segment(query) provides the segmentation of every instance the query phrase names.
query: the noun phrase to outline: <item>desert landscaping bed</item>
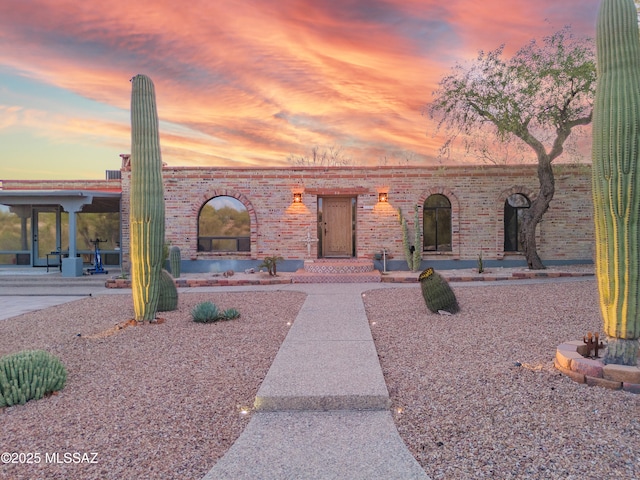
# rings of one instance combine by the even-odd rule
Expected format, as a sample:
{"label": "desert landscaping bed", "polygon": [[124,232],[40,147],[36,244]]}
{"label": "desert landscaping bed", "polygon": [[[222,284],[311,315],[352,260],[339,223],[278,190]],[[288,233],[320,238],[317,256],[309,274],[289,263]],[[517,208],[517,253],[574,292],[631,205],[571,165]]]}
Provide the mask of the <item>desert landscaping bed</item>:
{"label": "desert landscaping bed", "polygon": [[[113,332],[114,325],[130,319],[134,313],[130,295],[107,295],[89,298],[0,321],[0,356],[24,349],[44,349],[58,356],[68,368],[68,379],[65,388],[55,396],[0,410],[0,452],[40,453],[40,464],[0,464],[0,478],[13,480],[54,479],[200,479],[227,450],[247,425],[250,414],[242,413],[252,405],[256,393],[305,298],[303,293],[275,291],[235,293],[181,293],[179,311],[160,313],[165,323],[131,327]],[[208,300],[223,308],[237,308],[241,313],[240,319],[212,324],[199,324],[191,321],[189,313],[195,304]],[[80,463],[74,463],[73,453],[90,454]]]}
{"label": "desert landscaping bed", "polygon": [[[562,283],[490,285],[452,284],[462,310],[452,317],[428,313],[418,286],[367,291],[363,297],[393,405],[393,413],[401,436],[431,479],[459,479],[640,478],[640,395],[577,384],[552,367],[557,344],[602,329],[594,280]],[[107,295],[73,302],[0,322],[0,356],[25,348],[44,348],[62,359],[69,372],[67,386],[57,395],[0,412],[0,451],[55,453],[98,453],[97,464],[0,465],[0,479],[200,479],[229,448],[249,421],[241,410],[252,405],[255,394],[306,296],[300,292],[266,292],[181,294],[179,311],[162,313],[164,324],[127,328],[109,335],[103,334],[133,315],[130,295]],[[243,315],[237,320],[206,325],[192,323],[188,313],[197,302],[211,300],[222,308],[236,307]]]}
{"label": "desert landscaping bed", "polygon": [[537,479],[564,478],[597,479],[612,478],[627,479],[640,478],[640,395],[577,384],[554,368],[553,363],[557,345],[565,341],[583,337],[589,331],[602,331],[595,281],[529,285],[453,286],[462,311],[454,316],[431,314],[426,308],[419,289],[371,290],[363,296],[386,381],[390,392],[396,424],[403,439],[431,479]]}

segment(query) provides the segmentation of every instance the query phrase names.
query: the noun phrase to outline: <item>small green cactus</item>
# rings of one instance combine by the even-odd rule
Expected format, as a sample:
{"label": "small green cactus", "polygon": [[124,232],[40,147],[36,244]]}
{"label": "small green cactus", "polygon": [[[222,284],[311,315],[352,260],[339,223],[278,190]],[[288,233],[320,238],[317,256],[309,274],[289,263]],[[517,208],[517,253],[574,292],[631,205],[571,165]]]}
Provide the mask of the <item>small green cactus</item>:
{"label": "small green cactus", "polygon": [[178,301],[178,292],[172,277],[167,271],[163,269],[160,276],[159,288],[160,292],[159,297],[157,311],[173,311],[177,309]]}
{"label": "small green cactus", "polygon": [[421,286],[422,294],[428,309],[433,313],[443,311],[455,314],[460,310],[454,293],[445,279],[435,272],[433,268],[428,268],[420,274],[419,279]]}
{"label": "small green cactus", "polygon": [[0,407],[12,406],[17,404],[21,405],[32,399],[40,399],[46,394],[61,390],[66,383],[67,373],[65,368],[61,361],[56,357],[43,350],[27,350],[0,358]]}
{"label": "small green cactus", "polygon": [[175,278],[179,278],[181,273],[181,252],[178,246],[172,246],[169,250],[169,257],[170,269],[171,275]]}
{"label": "small green cactus", "polygon": [[421,248],[421,236],[419,214],[419,210],[418,205],[414,205],[414,244],[410,246],[409,237],[409,231],[408,224],[402,213],[400,207],[398,210],[398,216],[402,229],[403,248],[408,267],[410,271],[414,272],[418,270],[422,261]]}

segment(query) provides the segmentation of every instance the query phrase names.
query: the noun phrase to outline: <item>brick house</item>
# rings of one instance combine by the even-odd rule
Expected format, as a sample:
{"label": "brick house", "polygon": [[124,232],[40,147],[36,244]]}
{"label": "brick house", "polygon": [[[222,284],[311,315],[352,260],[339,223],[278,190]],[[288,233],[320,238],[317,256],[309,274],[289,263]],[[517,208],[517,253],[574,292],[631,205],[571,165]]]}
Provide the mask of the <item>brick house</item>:
{"label": "brick house", "polygon": [[[400,166],[360,167],[300,167],[264,168],[163,167],[166,208],[166,240],[181,249],[184,272],[238,270],[256,266],[267,256],[278,255],[286,260],[279,269],[293,271],[302,267],[305,259],[332,258],[376,259],[383,250],[390,256],[387,269],[405,269],[402,229],[398,217],[399,209],[407,221],[410,244],[422,251],[422,266],[430,265],[439,268],[467,268],[475,265],[480,253],[487,266],[527,265],[517,241],[518,222],[522,212],[535,197],[538,187],[535,165],[501,166],[464,166],[431,167]],[[594,250],[590,165],[555,165],[556,195],[538,230],[538,251],[545,264],[592,263]],[[9,204],[6,200],[10,191],[59,190],[78,189],[122,193],[119,204],[120,226],[119,259],[126,270],[129,259],[129,228],[128,224],[130,177],[127,155],[123,155],[123,166],[116,179],[101,181],[34,182],[4,181],[0,195],[0,204]],[[205,232],[201,216],[205,206],[216,199],[226,199],[245,215],[244,232],[231,234]],[[415,246],[415,211],[416,207],[421,241]]]}

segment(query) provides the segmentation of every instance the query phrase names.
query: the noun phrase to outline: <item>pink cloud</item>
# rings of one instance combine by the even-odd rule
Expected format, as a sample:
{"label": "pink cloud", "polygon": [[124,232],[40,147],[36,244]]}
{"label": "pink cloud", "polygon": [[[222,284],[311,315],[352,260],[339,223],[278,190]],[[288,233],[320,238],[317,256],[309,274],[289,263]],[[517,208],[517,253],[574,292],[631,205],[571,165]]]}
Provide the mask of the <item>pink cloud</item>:
{"label": "pink cloud", "polygon": [[[546,14],[558,14],[549,20],[559,28],[573,18],[586,30],[597,0],[566,0],[560,8],[555,1],[473,1],[397,0],[309,2],[299,0],[196,1],[181,5],[174,2],[107,0],[100,2],[65,0],[42,0],[18,3],[0,15],[0,63],[43,83],[59,87],[93,100],[125,110],[129,109],[130,87],[128,79],[136,73],[150,74],[156,85],[159,114],[163,122],[164,160],[172,164],[283,163],[289,153],[301,152],[313,145],[343,145],[357,161],[376,163],[381,157],[411,152],[416,160],[430,160],[437,151],[437,141],[426,135],[432,127],[420,113],[443,73],[460,58],[472,58],[480,48],[492,49],[505,42],[519,46],[535,36],[552,31],[544,21]],[[84,124],[87,137],[113,145],[128,145],[128,124],[115,125],[96,119],[79,118],[45,126],[56,134],[76,139]]]}

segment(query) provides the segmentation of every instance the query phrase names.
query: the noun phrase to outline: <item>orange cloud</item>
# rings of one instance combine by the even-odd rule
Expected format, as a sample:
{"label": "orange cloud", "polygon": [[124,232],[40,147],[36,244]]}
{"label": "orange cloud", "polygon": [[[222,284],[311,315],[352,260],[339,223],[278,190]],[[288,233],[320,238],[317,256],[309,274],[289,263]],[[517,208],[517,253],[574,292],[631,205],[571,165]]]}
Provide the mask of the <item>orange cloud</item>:
{"label": "orange cloud", "polygon": [[[313,145],[342,145],[358,163],[376,163],[385,158],[411,158],[415,161],[433,161],[439,142],[429,136],[434,127],[420,114],[440,79],[457,60],[475,57],[478,49],[492,49],[506,42],[516,47],[543,33],[557,29],[574,19],[579,31],[591,34],[597,0],[498,1],[368,0],[314,2],[299,0],[243,0],[194,1],[184,5],[172,2],[110,0],[78,2],[74,0],[36,0],[18,3],[0,14],[0,66],[45,85],[52,85],[104,105],[128,112],[130,93],[129,77],[146,72],[155,81],[165,162],[172,164],[222,165],[283,164],[290,153],[302,153]],[[129,124],[84,113],[66,113],[64,104],[57,111],[29,118],[27,113],[0,109],[3,118],[0,129],[21,121],[24,128],[40,129],[52,138],[127,148]]]}

